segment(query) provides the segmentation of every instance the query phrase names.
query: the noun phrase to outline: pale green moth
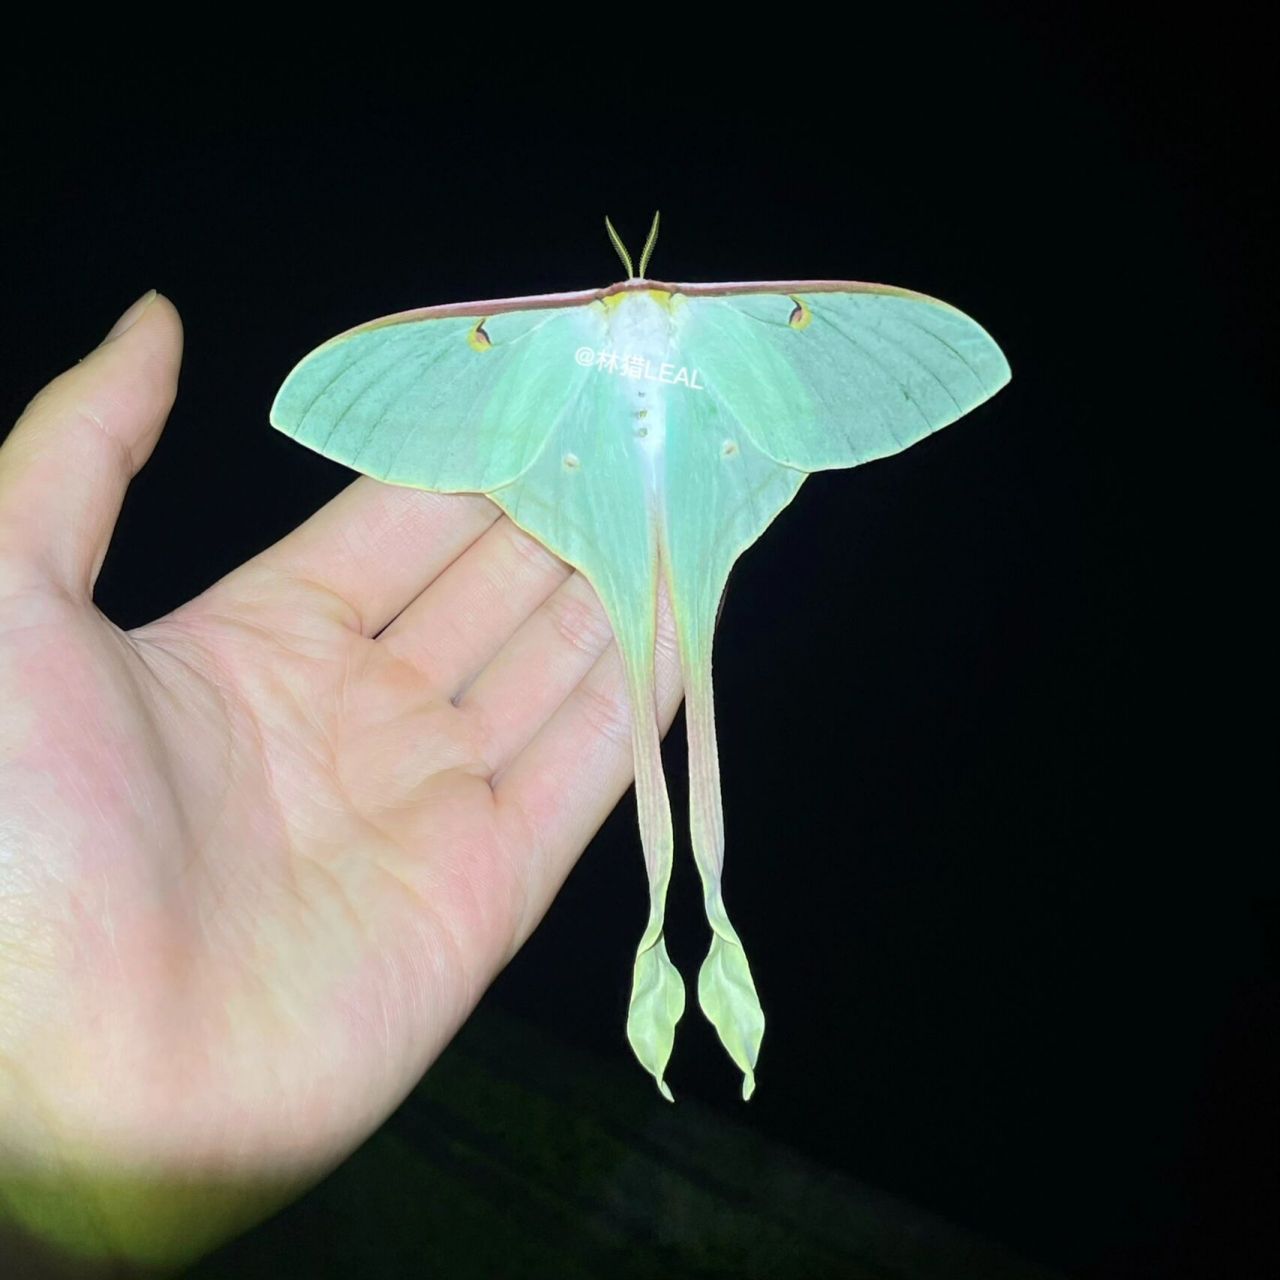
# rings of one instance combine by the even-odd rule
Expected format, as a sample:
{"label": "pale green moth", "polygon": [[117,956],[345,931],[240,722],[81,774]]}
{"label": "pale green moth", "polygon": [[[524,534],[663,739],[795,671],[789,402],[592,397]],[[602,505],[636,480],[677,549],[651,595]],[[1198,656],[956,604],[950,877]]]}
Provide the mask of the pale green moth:
{"label": "pale green moth", "polygon": [[659,226],[655,215],[637,273],[608,218],[605,224],[629,278],[603,289],[429,307],[374,320],[334,337],[303,359],[286,378],[271,409],[271,424],[320,453],[385,482],[438,491],[486,493],[516,524],[587,576],[610,618],[624,663],[632,708],[637,806],[650,892],[649,918],[635,960],[627,1033],[635,1054],[670,1100],[663,1077],[685,1002],[684,985],[665,948],[662,925],[673,852],[672,818],[662,769],[653,677],[658,575],[666,579],[678,634],[689,738],[691,837],[713,939],[697,981],[700,1005],[743,1075],[743,1098],[749,1098],[765,1022],[743,948],[721,896],[724,835],[711,677],[712,636],[730,567],[793,498],[809,472],[853,466],[900,451],[979,405],[1009,381],[1009,365],[991,336],[958,309],[922,294],[882,285],[832,280],[673,285],[644,277]]}

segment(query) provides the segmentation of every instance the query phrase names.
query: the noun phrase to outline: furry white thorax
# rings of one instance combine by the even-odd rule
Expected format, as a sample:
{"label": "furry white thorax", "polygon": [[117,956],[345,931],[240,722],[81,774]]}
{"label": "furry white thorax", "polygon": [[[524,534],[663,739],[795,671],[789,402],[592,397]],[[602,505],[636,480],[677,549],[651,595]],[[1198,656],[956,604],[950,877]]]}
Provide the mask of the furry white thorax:
{"label": "furry white thorax", "polygon": [[[612,310],[610,317],[610,336],[614,351],[620,359],[635,357],[647,362],[650,368],[657,369],[671,359],[673,337],[671,312],[643,291],[625,295]],[[659,481],[666,436],[666,411],[669,388],[662,382],[640,378],[619,378],[618,385],[627,409],[626,429],[631,432],[634,447],[647,464],[651,482]]]}

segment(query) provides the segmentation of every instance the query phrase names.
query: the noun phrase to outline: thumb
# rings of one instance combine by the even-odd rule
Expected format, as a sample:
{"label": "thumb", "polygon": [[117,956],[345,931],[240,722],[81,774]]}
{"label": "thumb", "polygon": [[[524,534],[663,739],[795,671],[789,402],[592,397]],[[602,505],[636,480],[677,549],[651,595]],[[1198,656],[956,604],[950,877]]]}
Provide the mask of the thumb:
{"label": "thumb", "polygon": [[173,402],[182,351],[182,329],[177,310],[153,289],[127,310],[98,348],[38,392],[0,447],[0,563],[9,582],[13,568],[53,583],[76,595],[90,598],[129,483],[152,452]]}

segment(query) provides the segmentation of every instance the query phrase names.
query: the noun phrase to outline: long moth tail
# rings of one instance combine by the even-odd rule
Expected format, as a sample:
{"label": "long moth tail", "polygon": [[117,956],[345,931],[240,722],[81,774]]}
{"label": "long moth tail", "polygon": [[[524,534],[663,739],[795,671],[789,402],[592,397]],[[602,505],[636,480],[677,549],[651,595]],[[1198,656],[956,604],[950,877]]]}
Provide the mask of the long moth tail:
{"label": "long moth tail", "polygon": [[666,897],[671,874],[674,843],[670,803],[663,770],[655,690],[656,601],[652,594],[647,603],[621,599],[604,601],[612,621],[624,666],[631,709],[637,809],[650,895],[649,918],[637,949],[627,1026],[627,1037],[640,1063],[654,1076],[658,1089],[669,1102],[675,1100],[663,1077],[673,1048],[675,1028],[684,1011],[686,1000],[683,980],[668,955],[663,934]]}
{"label": "long moth tail", "polygon": [[712,930],[711,946],[699,972],[698,993],[700,1006],[717,1031],[724,1047],[743,1073],[742,1097],[749,1100],[755,1088],[754,1071],[763,1035],[765,1022],[743,945],[728,916],[721,891],[725,841],[711,669],[712,646],[719,593],[709,594],[682,613],[673,590],[686,704],[689,752],[691,843],[704,891],[705,910]]}

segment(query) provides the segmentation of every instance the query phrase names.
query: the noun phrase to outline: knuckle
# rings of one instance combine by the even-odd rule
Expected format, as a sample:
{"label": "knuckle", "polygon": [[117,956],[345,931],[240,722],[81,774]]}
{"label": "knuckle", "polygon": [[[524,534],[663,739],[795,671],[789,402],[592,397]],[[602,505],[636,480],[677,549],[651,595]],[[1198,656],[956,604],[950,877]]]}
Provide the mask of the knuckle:
{"label": "knuckle", "polygon": [[606,648],[612,638],[612,630],[595,596],[587,596],[571,582],[551,596],[543,606],[550,624],[558,637],[574,648],[590,656],[596,656]]}
{"label": "knuckle", "polygon": [[135,460],[124,442],[110,428],[104,415],[97,406],[87,400],[79,400],[67,405],[64,419],[86,433],[99,445],[105,446],[126,480],[131,479],[137,470]]}
{"label": "knuckle", "polygon": [[526,533],[508,520],[503,526],[508,546],[520,565],[532,566],[535,570],[543,572],[562,563],[538,541]]}
{"label": "knuckle", "polygon": [[591,731],[611,745],[619,747],[629,746],[631,740],[632,722],[630,705],[624,691],[617,687],[602,687],[586,681],[579,689],[580,711],[583,719]]}

